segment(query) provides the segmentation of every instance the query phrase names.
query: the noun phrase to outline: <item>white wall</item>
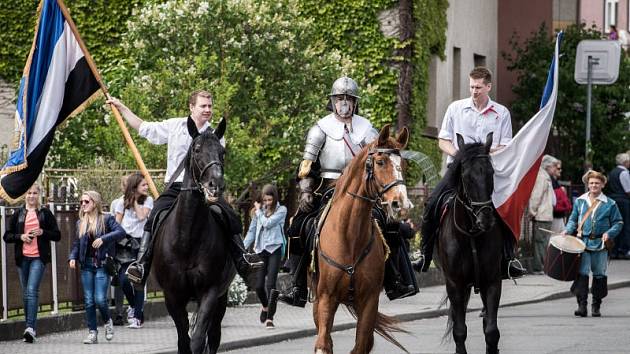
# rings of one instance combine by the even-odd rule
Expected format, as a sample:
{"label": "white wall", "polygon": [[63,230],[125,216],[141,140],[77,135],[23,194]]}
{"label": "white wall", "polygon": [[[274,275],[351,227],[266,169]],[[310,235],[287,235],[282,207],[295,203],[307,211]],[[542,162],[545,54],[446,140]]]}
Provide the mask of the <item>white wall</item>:
{"label": "white wall", "polygon": [[[498,38],[497,33],[498,0],[450,0],[447,12],[448,29],[445,54],[447,60],[441,61],[438,57],[434,57],[430,66],[430,84],[427,114],[427,127],[439,129],[443,116],[449,103],[469,96],[468,85],[468,74],[475,66],[474,58],[475,54],[485,56],[485,65],[496,75]],[[459,48],[459,63],[454,62],[454,47]],[[489,94],[494,97],[494,93]]]}

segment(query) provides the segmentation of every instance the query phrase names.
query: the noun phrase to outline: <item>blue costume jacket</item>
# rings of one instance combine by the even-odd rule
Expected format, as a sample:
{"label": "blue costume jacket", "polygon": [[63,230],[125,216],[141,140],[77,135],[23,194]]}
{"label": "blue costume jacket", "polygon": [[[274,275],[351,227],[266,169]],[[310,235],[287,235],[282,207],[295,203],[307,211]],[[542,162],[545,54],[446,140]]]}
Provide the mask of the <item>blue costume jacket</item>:
{"label": "blue costume jacket", "polygon": [[[595,251],[603,249],[602,235],[608,232],[609,238],[613,239],[620,233],[623,223],[622,217],[615,201],[601,193],[598,198],[599,204],[588,217],[582,228],[582,240],[586,245],[587,250]],[[587,192],[577,199],[565,229],[568,234],[575,234],[580,222],[590,206],[590,203]]]}

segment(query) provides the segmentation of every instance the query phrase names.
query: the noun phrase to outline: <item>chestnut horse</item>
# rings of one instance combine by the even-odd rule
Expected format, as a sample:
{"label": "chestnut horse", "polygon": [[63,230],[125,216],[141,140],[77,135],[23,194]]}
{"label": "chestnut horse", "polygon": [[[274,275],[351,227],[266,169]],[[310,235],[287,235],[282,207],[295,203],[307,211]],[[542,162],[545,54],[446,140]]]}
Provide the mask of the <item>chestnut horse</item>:
{"label": "chestnut horse", "polygon": [[402,176],[400,150],[407,146],[408,132],[405,127],[395,139],[390,137],[390,128],[387,124],[380,132],[378,139],[365,147],[354,157],[337,182],[329,210],[324,219],[316,244],[318,255],[318,269],[313,282],[316,297],[313,306],[314,319],[318,332],[315,348],[315,353],[332,353],[333,342],[330,335],[333,325],[334,317],[339,304],[345,304],[357,321],[355,345],[351,353],[368,353],[373,348],[375,331],[389,341],[406,351],[391,335],[390,331],[400,331],[397,319],[378,313],[379,297],[383,283],[387,246],[377,225],[372,216],[372,209],[378,204],[386,204],[387,218],[396,219],[401,208],[410,206]]}

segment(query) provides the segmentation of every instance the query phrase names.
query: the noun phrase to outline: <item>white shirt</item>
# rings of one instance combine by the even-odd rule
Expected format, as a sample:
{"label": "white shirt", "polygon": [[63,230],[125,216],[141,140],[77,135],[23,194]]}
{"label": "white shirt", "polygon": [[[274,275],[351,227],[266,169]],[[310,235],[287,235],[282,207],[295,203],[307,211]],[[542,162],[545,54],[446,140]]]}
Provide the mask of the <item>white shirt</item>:
{"label": "white shirt", "polygon": [[[512,140],[512,131],[511,116],[507,108],[489,99],[487,105],[482,111],[478,111],[475,107],[471,98],[461,99],[450,104],[446,111],[438,138],[451,141],[456,148],[459,149],[456,137],[456,133],[462,135],[466,143],[480,142],[484,143],[488,133],[493,132],[493,138],[492,149],[500,145],[506,145]],[[448,156],[447,163],[451,163],[454,157]]]}
{"label": "white shirt", "polygon": [[619,176],[620,182],[622,186],[622,187],[626,193],[630,193],[630,174],[627,168],[626,167],[622,165],[620,165],[616,166],[622,169],[622,171]]}
{"label": "white shirt", "polygon": [[[171,182],[172,175],[185,157],[192,142],[192,139],[188,133],[187,122],[187,117],[183,118],[173,118],[158,122],[150,122],[144,121],[139,128],[139,135],[145,138],[150,142],[157,145],[167,144],[167,168],[165,176],[165,183]],[[176,177],[175,182],[183,182],[183,171]],[[211,126],[206,122],[199,132],[202,133]],[[221,144],[225,147],[225,141],[222,137]]]}
{"label": "white shirt", "polygon": [[[112,212],[115,216],[117,213],[124,215],[120,224],[126,232],[128,234],[135,238],[141,238],[143,233],[143,228],[147,221],[146,216],[143,220],[139,220],[135,211],[134,208],[124,209],[124,202],[121,198],[119,202],[116,203],[112,202],[112,205],[114,208]],[[153,201],[152,197],[147,197],[142,206],[149,209],[153,209]]]}

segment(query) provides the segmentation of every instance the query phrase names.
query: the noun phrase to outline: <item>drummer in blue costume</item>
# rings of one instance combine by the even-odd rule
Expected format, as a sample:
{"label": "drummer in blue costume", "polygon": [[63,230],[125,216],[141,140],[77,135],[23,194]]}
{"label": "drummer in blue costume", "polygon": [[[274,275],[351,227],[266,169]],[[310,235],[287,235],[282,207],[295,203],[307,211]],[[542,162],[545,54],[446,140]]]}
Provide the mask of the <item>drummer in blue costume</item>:
{"label": "drummer in blue costume", "polygon": [[576,234],[586,245],[585,251],[582,255],[579,273],[571,288],[572,293],[577,297],[578,309],[574,312],[575,316],[587,317],[587,302],[589,283],[589,273],[593,273],[592,290],[592,317],[601,317],[600,308],[602,300],[608,293],[607,284],[607,264],[608,252],[605,246],[607,242],[611,242],[621,231],[623,224],[622,217],[615,201],[605,195],[602,190],[607,181],[606,176],[598,172],[590,170],[582,177],[582,181],[587,185],[589,191],[577,199],[563,234]]}

